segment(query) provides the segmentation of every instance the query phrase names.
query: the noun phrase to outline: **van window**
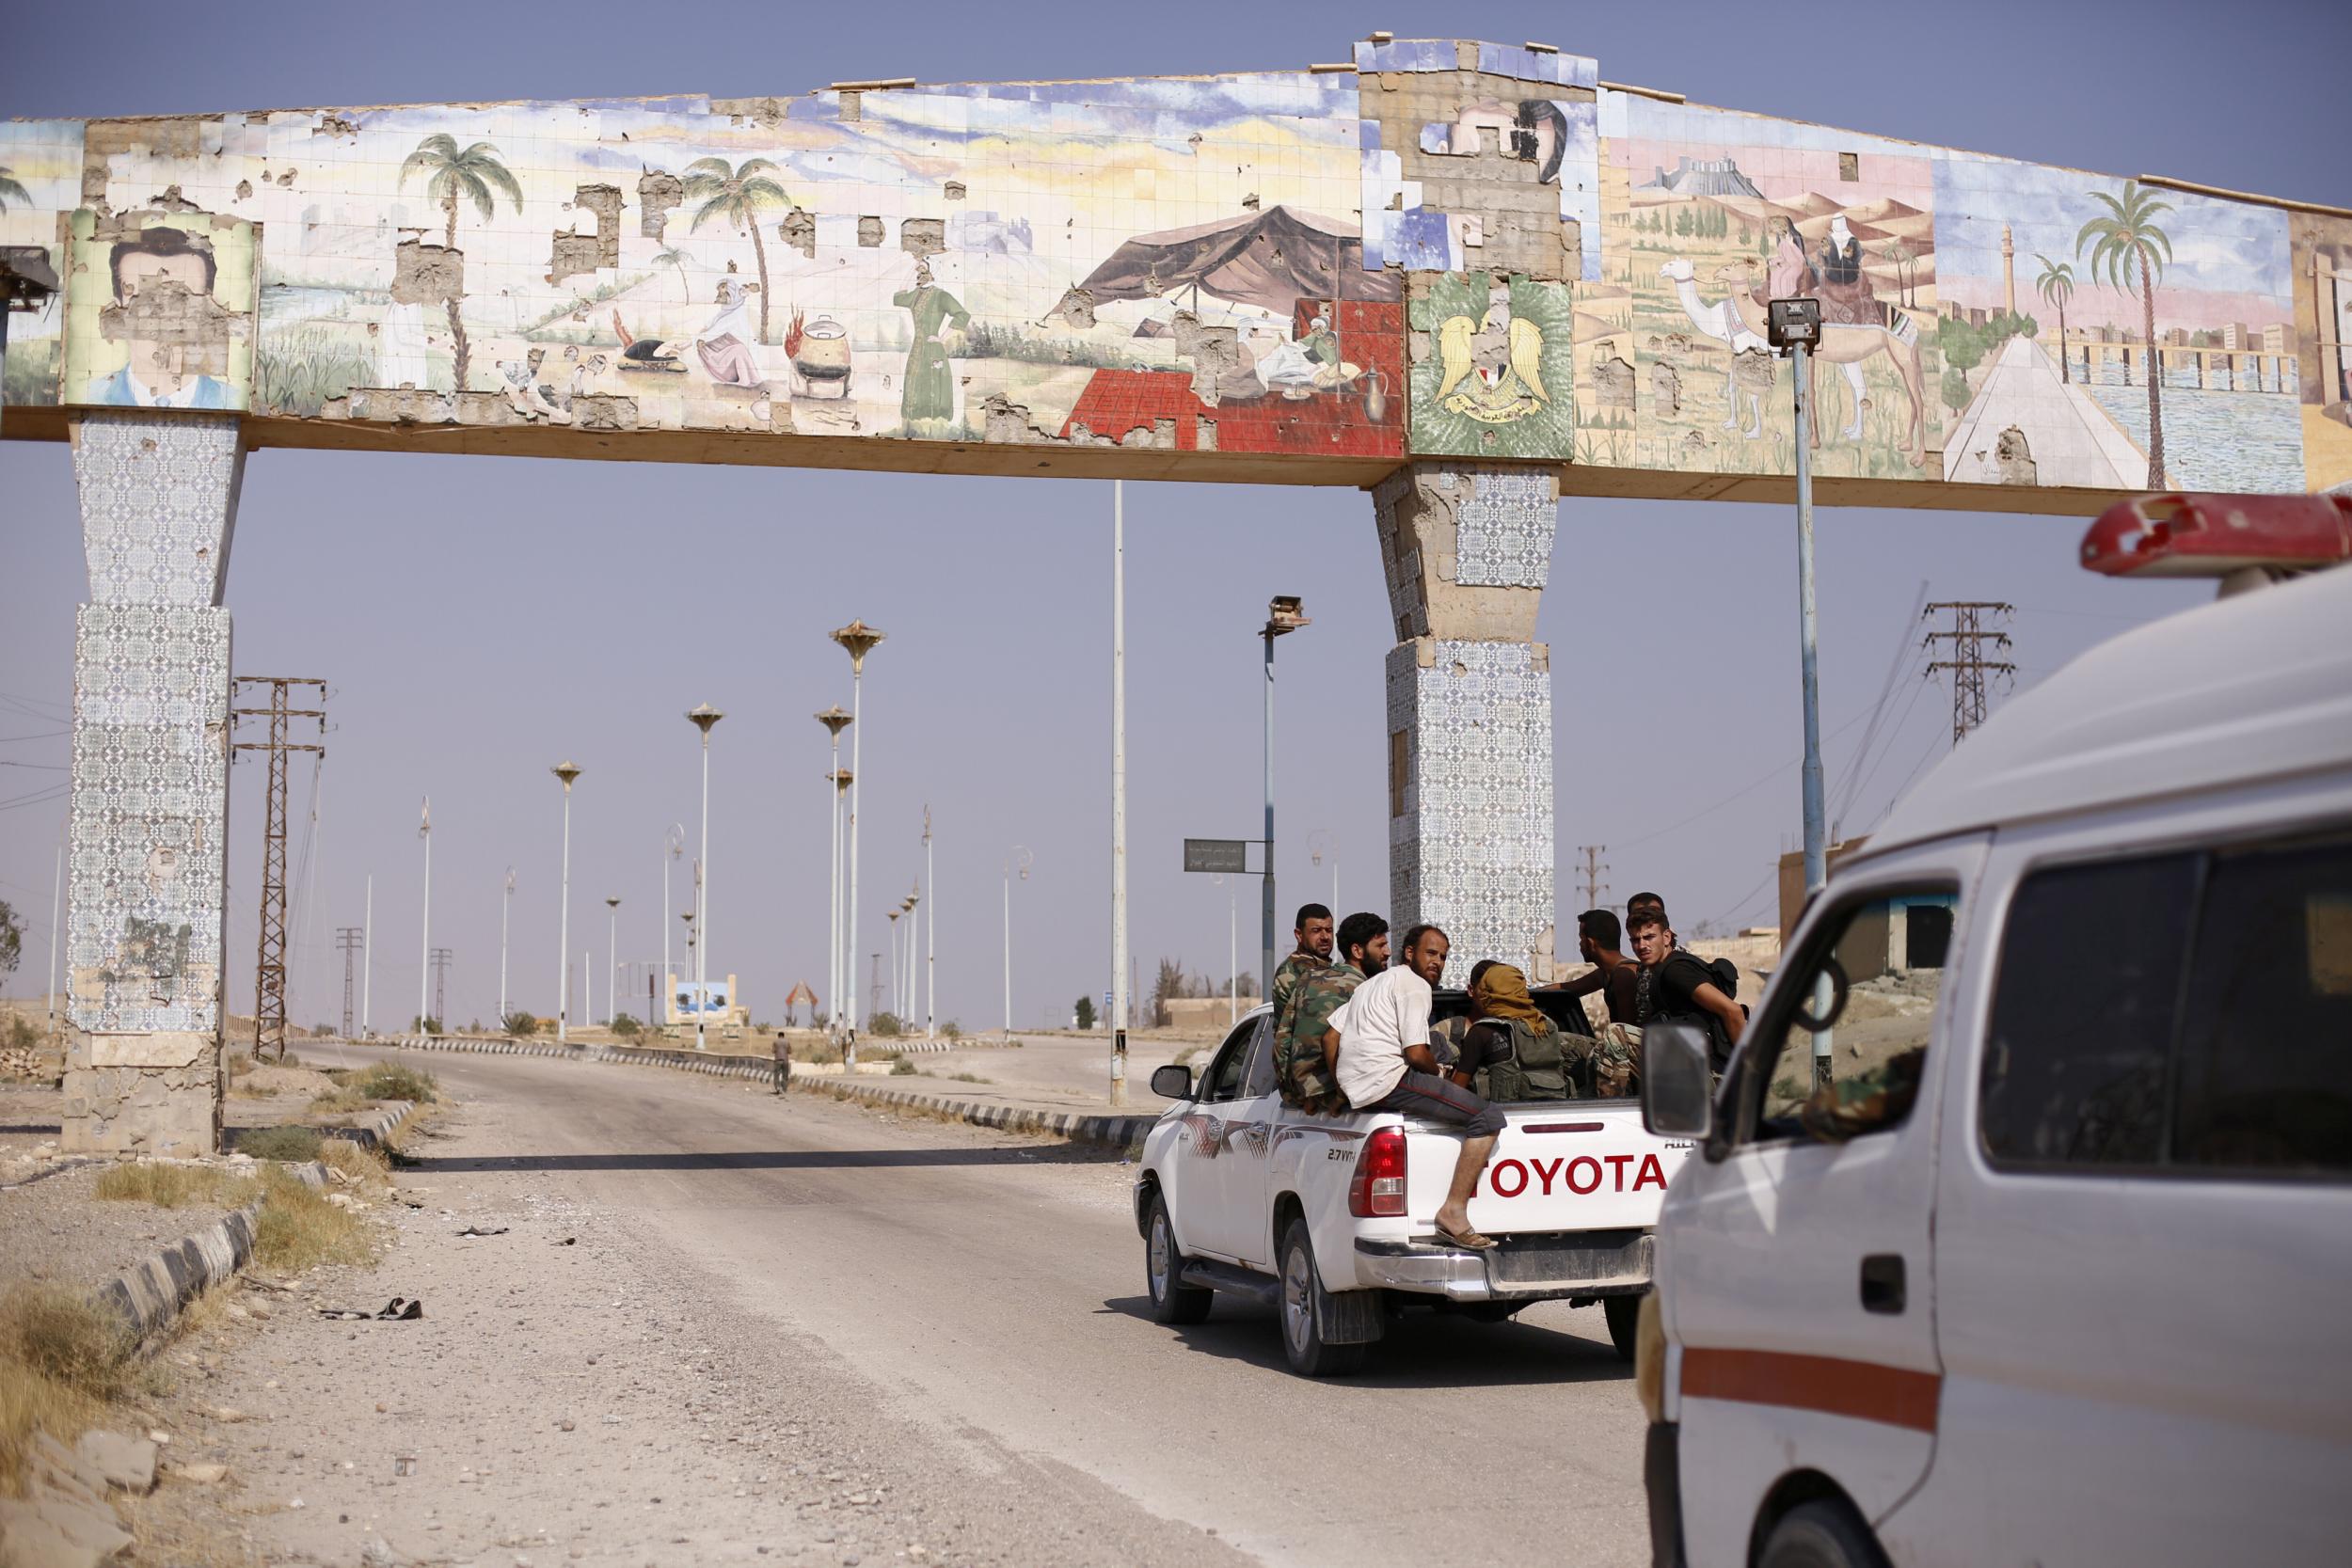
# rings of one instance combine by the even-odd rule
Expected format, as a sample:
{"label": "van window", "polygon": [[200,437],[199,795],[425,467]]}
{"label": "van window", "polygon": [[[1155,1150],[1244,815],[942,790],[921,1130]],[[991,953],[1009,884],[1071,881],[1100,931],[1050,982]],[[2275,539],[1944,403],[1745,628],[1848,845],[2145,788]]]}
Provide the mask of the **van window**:
{"label": "van window", "polygon": [[[1831,1143],[1894,1129],[1907,1118],[1922,1080],[1958,900],[1949,884],[1876,895],[1832,913],[1795,958],[1811,976],[1808,984],[1781,991],[1771,1013],[1757,1021],[1758,1038],[1776,1042],[1776,1053],[1767,1071],[1756,1134],[1759,1139],[1805,1138]],[[1828,1051],[1832,1082],[1817,1089],[1814,1080],[1816,1052],[1824,1045]]]}
{"label": "van window", "polygon": [[2176,855],[2049,869],[2026,876],[2018,890],[2003,938],[1979,1100],[1984,1148],[1995,1163],[2090,1166],[2154,1164],[2162,1139],[2165,1065],[2170,1049],[2193,911],[2200,856]]}
{"label": "van window", "polygon": [[2182,1029],[2171,1145],[2171,1163],[2185,1167],[2312,1174],[2352,1171],[2352,841],[2214,855],[2201,906]]}

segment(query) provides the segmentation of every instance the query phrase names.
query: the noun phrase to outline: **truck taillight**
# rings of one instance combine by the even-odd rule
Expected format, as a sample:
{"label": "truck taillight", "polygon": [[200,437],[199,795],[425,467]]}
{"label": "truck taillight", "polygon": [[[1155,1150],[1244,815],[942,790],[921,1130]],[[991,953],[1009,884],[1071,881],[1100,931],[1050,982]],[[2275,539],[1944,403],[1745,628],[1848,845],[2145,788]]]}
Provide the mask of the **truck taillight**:
{"label": "truck taillight", "polygon": [[1350,1212],[1356,1217],[1399,1217],[1406,1215],[1406,1140],[1401,1129],[1386,1126],[1371,1133],[1359,1159],[1349,1194]]}

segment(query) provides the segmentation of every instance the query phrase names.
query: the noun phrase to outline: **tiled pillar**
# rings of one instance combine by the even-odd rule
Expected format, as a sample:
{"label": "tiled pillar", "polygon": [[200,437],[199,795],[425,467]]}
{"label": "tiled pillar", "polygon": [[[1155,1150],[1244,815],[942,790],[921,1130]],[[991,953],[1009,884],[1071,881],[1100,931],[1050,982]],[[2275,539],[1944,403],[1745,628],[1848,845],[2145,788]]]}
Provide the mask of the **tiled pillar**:
{"label": "tiled pillar", "polygon": [[1398,470],[1373,491],[1397,641],[1387,660],[1391,899],[1394,941],[1407,925],[1427,920],[1444,927],[1452,941],[1445,983],[1459,987],[1475,960],[1490,957],[1519,965],[1535,983],[1548,976],[1554,947],[1553,735],[1548,648],[1532,641],[1556,530],[1557,479],[1550,468],[1424,461]]}
{"label": "tiled pillar", "polygon": [[188,1155],[215,1151],[220,1129],[227,751],[230,680],[230,616],[220,606],[243,462],[236,417],[161,410],[87,411],[73,425],[73,454],[91,594],[77,615],[67,962],[71,1025],[61,1145],[68,1150]]}

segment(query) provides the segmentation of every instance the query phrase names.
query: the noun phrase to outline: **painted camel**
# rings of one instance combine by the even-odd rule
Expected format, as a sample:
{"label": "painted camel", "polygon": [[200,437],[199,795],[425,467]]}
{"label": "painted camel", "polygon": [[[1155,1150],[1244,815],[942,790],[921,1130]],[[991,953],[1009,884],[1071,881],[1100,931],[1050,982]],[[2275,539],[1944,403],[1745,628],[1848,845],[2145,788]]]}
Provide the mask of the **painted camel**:
{"label": "painted camel", "polygon": [[[1737,385],[1738,356],[1748,351],[1771,355],[1768,340],[1749,328],[1730,300],[1702,302],[1695,286],[1695,271],[1690,260],[1677,257],[1661,266],[1660,276],[1675,283],[1678,301],[1697,330],[1729,346],[1734,357],[1726,372],[1726,414],[1723,429],[1740,428],[1744,438],[1756,439],[1762,435],[1761,393]],[[1841,437],[1852,441],[1861,437],[1864,376],[1859,362],[1848,361],[1838,365],[1849,386],[1851,416]],[[1740,422],[1740,399],[1745,397],[1751,419],[1744,427]]]}
{"label": "painted camel", "polygon": [[[1814,354],[1823,362],[1848,367],[1857,374],[1862,361],[1883,352],[1902,383],[1910,404],[1908,451],[1910,466],[1919,468],[1924,462],[1925,388],[1916,325],[1904,311],[1891,311],[1893,325],[1822,325],[1820,344]],[[1767,330],[1767,307],[1755,297],[1750,268],[1742,263],[1722,267],[1713,277],[1730,289],[1730,302],[1747,331],[1761,338]],[[1848,436],[1858,436],[1858,429],[1850,429]]]}

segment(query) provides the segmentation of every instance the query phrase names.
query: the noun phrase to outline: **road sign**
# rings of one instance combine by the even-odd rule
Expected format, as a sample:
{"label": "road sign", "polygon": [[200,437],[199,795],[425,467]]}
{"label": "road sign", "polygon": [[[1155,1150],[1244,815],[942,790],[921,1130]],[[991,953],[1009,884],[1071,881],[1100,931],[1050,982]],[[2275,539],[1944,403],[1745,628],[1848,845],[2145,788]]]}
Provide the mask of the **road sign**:
{"label": "road sign", "polygon": [[1247,870],[1247,847],[1249,841],[1186,838],[1184,842],[1184,871],[1188,873],[1245,874]]}

